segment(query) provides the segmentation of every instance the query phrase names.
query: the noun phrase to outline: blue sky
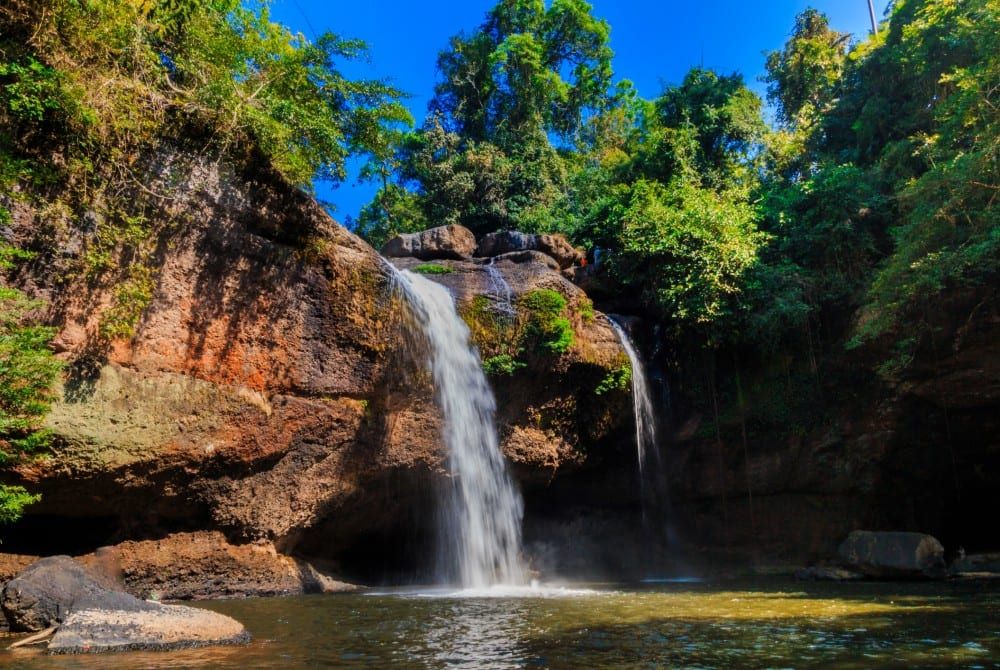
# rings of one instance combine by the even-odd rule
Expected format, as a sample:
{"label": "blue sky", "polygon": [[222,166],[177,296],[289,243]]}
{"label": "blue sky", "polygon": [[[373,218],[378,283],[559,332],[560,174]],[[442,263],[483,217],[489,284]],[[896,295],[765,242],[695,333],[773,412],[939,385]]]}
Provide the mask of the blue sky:
{"label": "blue sky", "polygon": [[[796,14],[811,5],[827,14],[834,29],[863,36],[870,28],[867,0],[774,0],[759,1],[709,0],[682,2],[667,0],[591,0],[595,15],[609,21],[616,79],[631,79],[645,98],[656,96],[665,84],[678,83],[691,66],[703,65],[725,73],[741,71],[750,86],[763,95],[764,87],[757,79],[763,72],[764,52],[779,48],[786,41]],[[473,32],[495,0],[271,0],[272,17],[311,38],[325,31],[366,40],[371,50],[369,61],[345,65],[344,72],[350,77],[388,79],[412,96],[407,102],[418,122],[423,119],[436,80],[435,63],[438,52],[446,46],[449,37],[461,31]],[[335,189],[319,184],[316,195],[335,206],[334,216],[339,220],[357,213],[375,192],[371,184],[356,184],[353,177]],[[874,7],[880,20],[888,0],[877,0]]]}

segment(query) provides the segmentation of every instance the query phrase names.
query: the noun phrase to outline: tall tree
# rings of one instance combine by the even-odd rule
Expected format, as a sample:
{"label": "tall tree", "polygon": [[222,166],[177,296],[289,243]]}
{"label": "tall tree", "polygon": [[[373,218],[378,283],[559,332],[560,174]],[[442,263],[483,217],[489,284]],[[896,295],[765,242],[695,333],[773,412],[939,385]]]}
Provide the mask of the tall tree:
{"label": "tall tree", "polygon": [[587,111],[599,108],[604,104],[612,73],[608,23],[593,17],[591,6],[583,0],[554,0],[547,9],[543,0],[501,0],[489,13],[481,27],[471,36],[459,35],[452,38],[449,48],[440,54],[437,65],[442,76],[430,108],[445,118],[449,128],[468,140],[493,142],[508,151],[520,145],[524,135],[535,136],[539,130],[569,136],[577,131]]}
{"label": "tall tree", "polygon": [[808,125],[831,103],[837,83],[841,78],[847,57],[850,35],[832,30],[826,16],[815,9],[810,8],[797,15],[792,35],[782,49],[767,54],[766,65],[767,74],[762,78],[768,85],[768,100],[775,105],[783,123],[789,126]]}

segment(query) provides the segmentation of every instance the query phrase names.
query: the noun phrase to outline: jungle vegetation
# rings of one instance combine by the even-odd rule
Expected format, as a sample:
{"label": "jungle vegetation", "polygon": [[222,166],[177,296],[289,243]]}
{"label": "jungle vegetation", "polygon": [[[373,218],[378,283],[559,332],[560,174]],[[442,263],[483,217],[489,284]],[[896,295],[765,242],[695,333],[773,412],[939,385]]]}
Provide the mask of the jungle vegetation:
{"label": "jungle vegetation", "polygon": [[[645,314],[687,359],[705,361],[701,390],[716,395],[716,365],[732,366],[744,432],[746,420],[739,368],[784,359],[787,400],[775,422],[791,423],[823,353],[874,350],[877,375],[890,380],[934,339],[933,319],[948,291],[995,288],[1000,262],[997,204],[1000,190],[1000,8],[995,0],[896,0],[878,35],[852,36],[836,32],[822,14],[810,8],[794,18],[786,44],[766,57],[767,101],[752,92],[742,75],[696,68],[649,100],[612,71],[611,28],[584,0],[500,0],[475,30],[452,37],[438,57],[439,82],[425,120],[417,128],[393,85],[344,77],[339,64],[365,55],[363,42],[328,33],[311,40],[271,20],[266,4],[233,0],[9,0],[0,5],[0,228],[5,228],[18,201],[57,191],[64,209],[78,214],[95,202],[103,202],[102,228],[80,271],[93,278],[112,271],[109,248],[133,247],[136,261],[101,332],[110,339],[129,336],[153,288],[142,250],[155,222],[114,196],[133,184],[136,157],[166,143],[188,141],[229,161],[265,160],[285,181],[308,191],[315,180],[342,181],[351,155],[366,161],[362,176],[379,184],[378,194],[349,225],[377,247],[397,233],[457,222],[480,234],[504,229],[562,233],[587,251],[605,301]],[[6,284],[0,297],[0,455],[7,461],[45,449],[39,426],[59,369],[49,350],[43,309]],[[536,344],[556,352],[569,345],[559,305],[538,304],[550,318],[531,327]],[[0,487],[0,521],[9,520],[34,498],[24,491]],[[32,254],[4,240],[0,254],[6,277]],[[517,352],[496,352],[496,372],[515,373]],[[797,386],[788,358],[806,362],[805,381]]]}

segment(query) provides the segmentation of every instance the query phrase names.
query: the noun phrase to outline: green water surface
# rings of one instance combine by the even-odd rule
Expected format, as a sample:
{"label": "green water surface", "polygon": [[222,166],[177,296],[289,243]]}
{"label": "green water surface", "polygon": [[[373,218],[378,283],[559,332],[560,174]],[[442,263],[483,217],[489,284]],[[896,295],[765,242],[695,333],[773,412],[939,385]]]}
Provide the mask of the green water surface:
{"label": "green water surface", "polygon": [[361,668],[813,668],[937,667],[1000,668],[1000,583],[809,584],[769,581],[750,583],[677,583],[631,586],[594,586],[553,589],[507,597],[470,597],[440,592],[417,594],[405,591],[198,603],[241,620],[255,637],[250,645],[166,652],[57,657],[31,652],[0,652],[0,668],[45,668]]}

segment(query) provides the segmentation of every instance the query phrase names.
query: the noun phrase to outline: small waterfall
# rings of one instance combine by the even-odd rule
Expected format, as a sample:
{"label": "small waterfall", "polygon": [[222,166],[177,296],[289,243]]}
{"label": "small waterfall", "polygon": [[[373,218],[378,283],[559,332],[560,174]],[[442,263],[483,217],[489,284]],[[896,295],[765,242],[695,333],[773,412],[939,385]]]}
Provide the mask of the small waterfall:
{"label": "small waterfall", "polygon": [[404,270],[395,274],[397,286],[409,303],[428,345],[428,360],[444,422],[444,435],[452,481],[443,513],[443,578],[448,581],[457,580],[463,587],[483,587],[501,584],[520,584],[525,582],[525,571],[520,559],[523,506],[501,453],[494,420],[495,399],[482,369],[478,354],[470,342],[469,330],[458,314],[452,297],[446,288],[417,274]]}
{"label": "small waterfall", "polygon": [[635,436],[640,476],[642,476],[648,450],[656,448],[656,424],[650,392],[650,388],[646,376],[644,367],[628,335],[619,323],[609,316],[608,319],[616,333],[629,359],[632,371],[631,379],[635,428]]}
{"label": "small waterfall", "polygon": [[489,281],[489,294],[494,300],[496,310],[503,316],[509,318],[514,316],[516,312],[513,306],[512,289],[498,268],[494,264],[496,258],[491,258],[485,267]]}

